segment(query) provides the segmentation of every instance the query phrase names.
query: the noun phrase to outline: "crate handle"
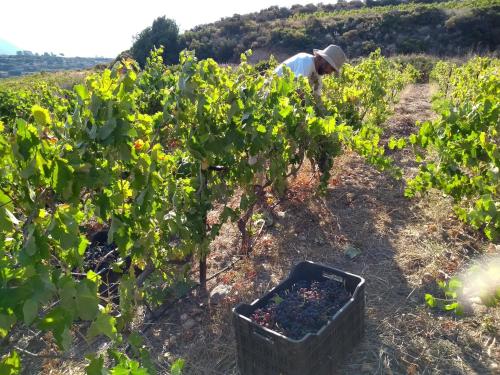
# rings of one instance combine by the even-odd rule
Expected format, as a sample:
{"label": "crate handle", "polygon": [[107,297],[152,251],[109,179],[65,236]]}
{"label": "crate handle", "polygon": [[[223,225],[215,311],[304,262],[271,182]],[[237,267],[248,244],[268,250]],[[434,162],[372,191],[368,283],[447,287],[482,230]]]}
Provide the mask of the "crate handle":
{"label": "crate handle", "polygon": [[323,271],[322,276],[328,279],[337,281],[343,284],[345,283],[345,279],[342,277],[336,274]]}
{"label": "crate handle", "polygon": [[266,341],[271,344],[274,344],[274,342],[271,338],[264,335],[254,330],[253,333],[253,334],[261,339],[265,340]]}

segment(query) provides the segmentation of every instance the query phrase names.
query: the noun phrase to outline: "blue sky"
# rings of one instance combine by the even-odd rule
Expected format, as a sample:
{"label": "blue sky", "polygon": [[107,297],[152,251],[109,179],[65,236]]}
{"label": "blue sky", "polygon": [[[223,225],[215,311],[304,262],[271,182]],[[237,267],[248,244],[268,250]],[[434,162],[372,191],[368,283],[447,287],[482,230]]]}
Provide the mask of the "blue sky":
{"label": "blue sky", "polygon": [[[260,10],[273,5],[288,6],[295,4],[307,4],[313,1],[287,0],[260,0],[242,1],[220,0],[201,1],[179,0],[140,0],[135,2],[110,0],[88,0],[84,1],[64,0],[6,0],[1,4],[2,14],[0,18],[0,39],[4,39],[21,48],[40,53],[44,52],[63,53],[67,56],[98,56],[113,57],[131,46],[133,36],[152,23],[155,18],[163,15],[175,19],[182,31],[199,24],[212,22],[237,13],[242,14]],[[332,3],[336,1],[324,1],[324,3]]]}

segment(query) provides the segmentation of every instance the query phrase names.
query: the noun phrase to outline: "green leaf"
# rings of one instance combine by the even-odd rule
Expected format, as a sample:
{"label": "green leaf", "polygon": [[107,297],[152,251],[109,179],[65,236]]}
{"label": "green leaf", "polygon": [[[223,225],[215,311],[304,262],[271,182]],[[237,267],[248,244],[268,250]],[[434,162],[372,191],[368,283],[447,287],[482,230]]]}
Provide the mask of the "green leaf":
{"label": "green leaf", "polygon": [[155,366],[151,358],[151,356],[150,351],[145,348],[141,348],[140,351],[140,360],[143,367],[147,370],[147,374],[150,375],[157,375],[157,371]]}
{"label": "green leaf", "polygon": [[351,244],[350,244],[346,246],[343,253],[351,259],[353,259],[362,254],[362,251],[358,248]]}
{"label": "green leaf", "polygon": [[36,124],[43,126],[50,125],[52,121],[51,120],[49,112],[47,109],[43,108],[38,105],[34,105],[31,110],[32,114],[34,117]]}
{"label": "green leaf", "polygon": [[491,227],[487,226],[483,230],[486,236],[489,240],[493,240],[494,238],[494,231]]}
{"label": "green leaf", "polygon": [[79,236],[79,242],[77,250],[77,254],[81,257],[84,255],[85,251],[90,243],[90,242],[86,237],[86,236],[82,234],[82,235]]}
{"label": "green leaf", "polygon": [[16,322],[16,316],[12,313],[8,314],[2,313],[0,313],[0,338],[5,337]]}
{"label": "green leaf", "polygon": [[104,368],[104,358],[101,354],[98,358],[94,355],[90,355],[92,356],[87,356],[87,359],[90,360],[90,363],[85,369],[87,375],[107,375],[108,371]]}
{"label": "green leaf", "polygon": [[456,277],[454,277],[450,279],[448,283],[448,288],[452,291],[457,291],[461,289],[463,285],[462,281],[458,278]]}
{"label": "green leaf", "polygon": [[97,285],[95,286],[97,287],[100,285],[101,281],[101,276],[93,271],[92,270],[88,270],[90,271],[87,271],[86,278]]}
{"label": "green leaf", "polygon": [[35,229],[34,225],[31,225],[27,227],[28,231],[25,246],[24,248],[26,252],[29,256],[33,256],[36,253],[37,249],[36,238],[36,234],[34,233]]}
{"label": "green leaf", "polygon": [[111,134],[115,129],[117,126],[117,122],[115,118],[110,118],[105,124],[105,125],[100,128],[98,132],[98,138],[101,140],[106,140]]}
{"label": "green leaf", "polygon": [[183,359],[177,359],[171,366],[170,370],[171,374],[172,375],[181,375],[183,370],[185,366],[185,360]]}
{"label": "green leaf", "polygon": [[480,141],[480,144],[484,146],[485,144],[486,146],[486,134],[485,132],[481,132],[479,137]]}
{"label": "green leaf", "polygon": [[99,301],[97,295],[97,284],[87,279],[82,279],[76,286],[76,306],[79,317],[83,320],[93,320],[97,316],[98,312]]}
{"label": "green leaf", "polygon": [[69,329],[72,323],[71,314],[60,306],[50,311],[38,324],[39,328],[45,331],[48,330],[52,331],[59,347],[64,350],[68,350],[71,345],[71,335]]}
{"label": "green leaf", "polygon": [[66,310],[71,312],[73,316],[76,316],[77,312],[76,295],[77,297],[76,285],[75,281],[69,276],[66,276],[60,280],[59,285],[59,295],[61,299],[60,305]]}
{"label": "green leaf", "polygon": [[23,306],[23,311],[24,321],[26,325],[30,325],[38,315],[38,302],[32,299],[27,299],[29,300],[26,300]]}
{"label": "green leaf", "polygon": [[444,309],[448,311],[455,310],[456,310],[459,305],[458,302],[452,302],[454,303],[444,305]]}
{"label": "green leaf", "polygon": [[83,101],[89,98],[89,93],[86,87],[85,86],[80,84],[81,85],[76,85],[74,86],[74,90],[78,97]]}
{"label": "green leaf", "polygon": [[52,180],[52,185],[55,191],[60,194],[66,199],[70,198],[72,194],[72,190],[74,175],[74,168],[68,164],[68,161],[63,159],[58,158],[55,163],[55,167]]}
{"label": "green leaf", "polygon": [[91,325],[88,331],[89,340],[90,339],[97,336],[101,334],[105,335],[111,339],[115,339],[117,335],[116,323],[116,319],[102,311],[99,311],[97,318]]}
{"label": "green leaf", "polygon": [[397,141],[395,139],[391,137],[388,144],[389,149],[393,150],[397,145]]}
{"label": "green leaf", "polygon": [[68,263],[74,266],[79,266],[82,261],[82,254],[87,240],[80,234],[79,225],[83,213],[75,207],[66,204],[64,205],[59,205],[49,227],[50,233],[53,239],[59,243],[61,252],[60,256]]}
{"label": "green leaf", "polygon": [[138,351],[143,344],[144,340],[142,336],[136,332],[134,332],[130,334],[128,338],[128,342],[130,343],[131,347]]}
{"label": "green leaf", "polygon": [[60,346],[65,350],[69,350],[71,347],[72,342],[72,338],[69,327],[65,327],[61,334],[60,335],[60,339],[59,337],[58,342],[60,342]]}
{"label": "green leaf", "polygon": [[[12,216],[13,205],[11,200],[4,192],[0,190],[0,232],[5,231],[10,231],[12,228],[13,222],[11,218],[7,212],[7,209]],[[18,219],[14,217],[15,221]]]}
{"label": "green leaf", "polygon": [[430,294],[425,294],[425,300],[428,306],[433,308],[436,307],[436,301],[435,297]]}
{"label": "green leaf", "polygon": [[21,361],[19,356],[17,352],[15,351],[14,351],[10,353],[1,358],[0,363],[0,374],[3,375],[13,375],[20,374],[21,368]]}
{"label": "green leaf", "polygon": [[117,366],[111,370],[110,374],[113,375],[150,375],[146,369],[140,367],[139,363],[137,361],[129,360],[127,362],[123,363],[121,363]]}
{"label": "green leaf", "polygon": [[271,299],[277,304],[277,305],[284,301],[284,299],[277,294]]}
{"label": "green leaf", "polygon": [[120,315],[119,323],[124,325],[124,323],[133,319],[133,315],[135,303],[134,296],[136,290],[136,286],[135,279],[126,275],[124,275],[121,279],[119,287],[120,305],[121,317]]}
{"label": "green leaf", "polygon": [[131,238],[130,227],[121,221],[118,217],[113,215],[111,224],[110,229],[108,233],[108,243],[114,242],[117,246],[121,254],[125,253],[133,247],[134,243]]}
{"label": "green leaf", "polygon": [[114,236],[124,225],[121,220],[117,217],[116,216],[112,216],[111,224],[110,228],[108,232],[108,238],[107,243],[110,244],[114,242]]}
{"label": "green leaf", "polygon": [[40,144],[40,140],[38,136],[37,129],[32,125],[27,124],[23,119],[18,119],[16,123],[17,127],[16,137],[14,146],[13,150],[15,155],[22,160],[26,161],[31,160],[34,154],[36,147]]}
{"label": "green leaf", "polygon": [[260,124],[259,124],[256,129],[258,131],[256,132],[262,133],[266,133],[267,131],[266,127],[264,125]]}
{"label": "green leaf", "polygon": [[138,362],[130,359],[124,354],[116,350],[110,349],[109,348],[108,352],[110,356],[117,364],[110,372],[111,375],[151,375],[145,368],[141,367]]}

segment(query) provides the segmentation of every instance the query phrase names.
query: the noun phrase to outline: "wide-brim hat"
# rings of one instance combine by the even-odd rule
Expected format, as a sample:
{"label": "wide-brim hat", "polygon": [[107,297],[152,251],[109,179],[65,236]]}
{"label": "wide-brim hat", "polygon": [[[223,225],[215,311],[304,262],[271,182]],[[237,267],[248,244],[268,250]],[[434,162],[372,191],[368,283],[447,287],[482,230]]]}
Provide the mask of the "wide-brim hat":
{"label": "wide-brim hat", "polygon": [[347,59],[345,54],[341,48],[341,47],[332,44],[322,50],[314,49],[313,52],[314,55],[318,55],[325,59],[334,69],[338,73],[340,73],[341,68],[344,63]]}

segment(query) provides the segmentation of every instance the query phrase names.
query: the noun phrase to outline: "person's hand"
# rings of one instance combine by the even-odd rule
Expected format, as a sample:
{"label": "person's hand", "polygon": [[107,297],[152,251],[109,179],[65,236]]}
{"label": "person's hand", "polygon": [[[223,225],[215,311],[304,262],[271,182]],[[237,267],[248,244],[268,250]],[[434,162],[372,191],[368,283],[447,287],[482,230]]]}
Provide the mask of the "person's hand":
{"label": "person's hand", "polygon": [[305,97],[305,96],[304,92],[300,89],[297,89],[296,91],[301,100],[304,101]]}

